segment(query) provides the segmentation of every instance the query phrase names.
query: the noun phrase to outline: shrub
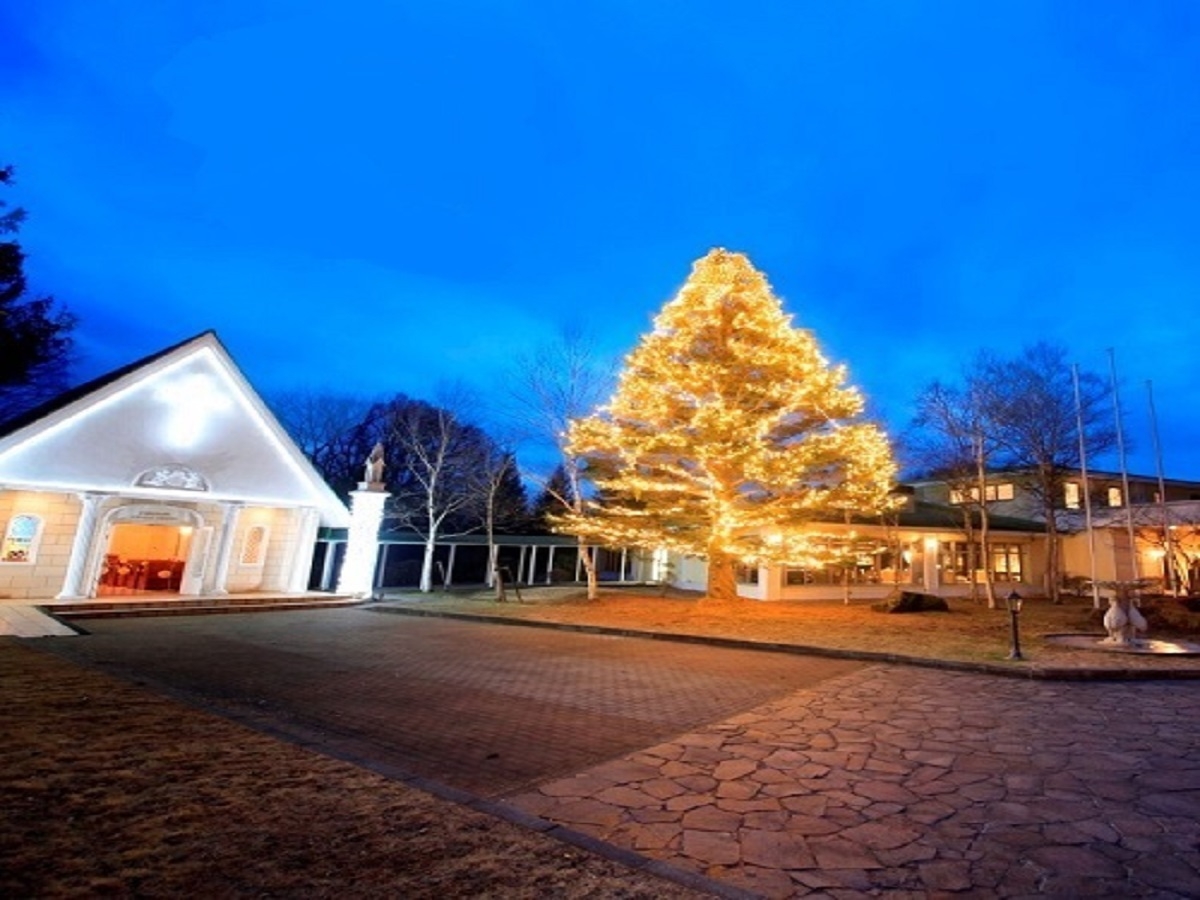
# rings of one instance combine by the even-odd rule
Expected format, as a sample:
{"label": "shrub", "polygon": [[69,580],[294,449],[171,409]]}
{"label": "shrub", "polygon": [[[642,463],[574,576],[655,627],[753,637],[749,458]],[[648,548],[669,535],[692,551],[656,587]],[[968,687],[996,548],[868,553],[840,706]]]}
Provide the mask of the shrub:
{"label": "shrub", "polygon": [[894,595],[872,606],[873,610],[889,613],[903,613],[937,611],[944,612],[949,611],[949,607],[944,598],[932,595],[914,592],[904,591],[898,595]]}

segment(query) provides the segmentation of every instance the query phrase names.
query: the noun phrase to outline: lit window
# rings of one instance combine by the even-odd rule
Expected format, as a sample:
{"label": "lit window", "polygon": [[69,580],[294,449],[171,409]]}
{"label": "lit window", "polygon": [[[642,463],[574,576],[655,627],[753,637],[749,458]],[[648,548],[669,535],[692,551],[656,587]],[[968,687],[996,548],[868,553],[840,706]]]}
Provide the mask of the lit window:
{"label": "lit window", "polygon": [[1109,487],[1107,494],[1109,507],[1118,507],[1122,506],[1122,498],[1121,489],[1118,487]]}
{"label": "lit window", "polygon": [[1076,509],[1080,508],[1080,484],[1073,482],[1068,482],[1064,484],[1064,500],[1066,508],[1071,509]]}
{"label": "lit window", "polygon": [[38,516],[22,514],[14,516],[9,522],[0,551],[0,562],[9,563],[31,563],[35,560],[38,540],[41,529],[41,520]]}
{"label": "lit window", "polygon": [[[1014,499],[1015,492],[1013,484],[1009,483],[987,485],[984,490],[984,496],[987,502],[1010,500]],[[977,503],[980,495],[978,487],[973,487],[968,490],[958,489],[950,489],[950,504],[962,504],[968,501]]]}
{"label": "lit window", "polygon": [[788,568],[785,573],[785,584],[788,586],[801,586],[807,584],[812,583],[814,579],[809,571],[801,568]]}
{"label": "lit window", "polygon": [[1017,582],[1022,580],[1023,565],[1021,545],[1013,543],[998,543],[991,546],[993,566],[993,580],[1003,582]]}
{"label": "lit window", "polygon": [[[983,576],[982,568],[985,558],[981,542],[948,541],[940,543],[938,560],[942,578],[947,584],[971,582],[973,576],[980,580]],[[989,544],[992,577],[995,582],[1018,582],[1022,580],[1023,566],[1023,547],[1016,543],[994,542]]]}
{"label": "lit window", "polygon": [[737,583],[754,585],[759,583],[759,567],[742,564],[737,564],[735,571],[735,576]]}
{"label": "lit window", "polygon": [[268,534],[267,526],[261,525],[254,525],[247,529],[243,542],[240,558],[240,563],[245,566],[262,566],[264,561]]}

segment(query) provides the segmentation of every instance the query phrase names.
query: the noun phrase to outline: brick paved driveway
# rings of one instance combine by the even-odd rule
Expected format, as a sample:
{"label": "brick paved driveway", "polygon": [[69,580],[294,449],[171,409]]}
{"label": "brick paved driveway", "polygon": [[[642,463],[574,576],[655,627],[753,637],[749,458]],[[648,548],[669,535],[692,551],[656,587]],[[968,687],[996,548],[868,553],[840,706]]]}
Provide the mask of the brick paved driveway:
{"label": "brick paved driveway", "polygon": [[1112,897],[1185,898],[1200,896],[1200,689],[1196,682],[1069,683],[1039,682],[674,643],[344,610],[284,614],[126,620],[96,624],[92,637],[41,639],[39,646],[154,684],[342,756],[361,756],[457,786],[623,848],[772,897],[817,896]]}
{"label": "brick paved driveway", "polygon": [[87,637],[47,638],[40,643],[57,653],[157,687],[337,754],[366,757],[485,796],[500,795],[607,760],[743,712],[830,677],[861,669],[861,663],[674,643],[381,614],[354,608],[270,614],[92,620]]}

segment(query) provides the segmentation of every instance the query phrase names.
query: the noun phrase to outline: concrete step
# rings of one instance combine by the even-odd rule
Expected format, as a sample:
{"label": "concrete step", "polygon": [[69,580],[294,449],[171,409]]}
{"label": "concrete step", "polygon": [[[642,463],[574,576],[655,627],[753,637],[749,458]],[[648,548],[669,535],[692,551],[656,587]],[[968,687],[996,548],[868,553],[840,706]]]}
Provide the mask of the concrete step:
{"label": "concrete step", "polygon": [[287,611],[292,610],[334,608],[357,605],[364,602],[358,599],[338,596],[310,596],[299,596],[171,598],[156,597],[139,600],[131,598],[118,601],[101,601],[59,602],[45,609],[54,615],[64,619],[109,618],[148,616],[197,615]]}

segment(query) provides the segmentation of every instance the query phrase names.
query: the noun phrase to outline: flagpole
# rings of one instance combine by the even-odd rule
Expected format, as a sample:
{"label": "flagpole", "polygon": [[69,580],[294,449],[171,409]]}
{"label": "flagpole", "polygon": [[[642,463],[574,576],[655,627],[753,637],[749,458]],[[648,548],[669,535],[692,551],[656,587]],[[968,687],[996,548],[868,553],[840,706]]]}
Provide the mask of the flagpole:
{"label": "flagpole", "polygon": [[1130,498],[1125,448],[1115,362],[1115,352],[1113,348],[1108,348],[1110,363],[1110,373],[1121,479],[1122,479],[1122,500],[1126,514],[1126,524],[1132,567],[1133,581],[1139,578],[1139,566]]}
{"label": "flagpole", "polygon": [[1087,532],[1091,584],[1094,609],[1100,609],[1102,605],[1097,581],[1095,539],[1093,527],[1085,439],[1077,364],[1072,364],[1072,373],[1082,480],[1082,490],[1084,502],[1086,534]]}
{"label": "flagpole", "polygon": [[1170,519],[1167,505],[1162,455],[1153,390],[1151,381],[1147,380],[1146,384],[1149,406],[1152,438],[1156,462],[1160,511],[1162,517],[1166,564],[1165,568],[1167,588],[1171,596],[1175,595],[1173,542],[1170,530]]}

